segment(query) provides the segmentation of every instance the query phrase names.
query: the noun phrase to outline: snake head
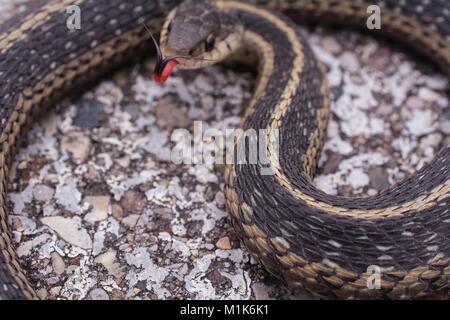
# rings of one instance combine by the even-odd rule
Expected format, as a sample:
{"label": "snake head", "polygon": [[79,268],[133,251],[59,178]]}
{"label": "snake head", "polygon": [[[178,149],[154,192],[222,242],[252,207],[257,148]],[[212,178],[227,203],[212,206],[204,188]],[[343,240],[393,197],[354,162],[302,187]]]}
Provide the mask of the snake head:
{"label": "snake head", "polygon": [[207,66],[224,59],[230,54],[236,50],[239,45],[243,32],[242,26],[238,18],[233,14],[220,9],[214,1],[206,0],[186,0],[176,8],[170,12],[162,28],[160,40],[160,48],[158,48],[158,59],[154,77],[157,82],[162,83],[167,79],[174,68],[178,66],[184,69],[195,69]]}

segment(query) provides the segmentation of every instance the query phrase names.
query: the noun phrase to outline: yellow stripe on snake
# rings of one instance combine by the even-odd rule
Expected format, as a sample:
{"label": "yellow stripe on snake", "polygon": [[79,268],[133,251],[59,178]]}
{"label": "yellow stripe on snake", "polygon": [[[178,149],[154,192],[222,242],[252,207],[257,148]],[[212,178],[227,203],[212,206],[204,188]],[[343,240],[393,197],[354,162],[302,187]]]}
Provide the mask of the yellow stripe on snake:
{"label": "yellow stripe on snake", "polygon": [[[305,290],[321,297],[348,298],[416,298],[442,290],[448,292],[450,273],[450,146],[443,147],[433,162],[405,180],[373,197],[349,198],[328,195],[314,187],[312,180],[323,143],[329,115],[329,103],[327,81],[320,63],[316,59],[296,24],[281,13],[285,13],[298,22],[311,21],[353,26],[367,31],[368,5],[378,5],[381,10],[381,29],[369,32],[391,37],[416,50],[439,66],[446,75],[450,75],[450,4],[443,0],[380,1],[350,0],[318,0],[188,1],[181,5],[179,0],[137,0],[127,1],[111,0],[39,1],[31,3],[27,10],[4,23],[0,30],[0,219],[0,299],[37,298],[19,262],[10,235],[7,217],[7,181],[18,140],[39,111],[92,82],[112,69],[151,49],[151,38],[144,25],[155,35],[161,33],[161,46],[165,55],[178,55],[177,62],[183,68],[199,68],[214,63],[243,50],[250,50],[258,59],[259,70],[257,86],[242,123],[242,129],[266,130],[267,164],[228,164],[225,174],[227,206],[234,228],[246,247],[265,269],[291,287]],[[80,31],[69,31],[66,25],[66,7],[75,3],[85,13]],[[381,271],[380,287],[368,287],[371,266],[378,266]]]}

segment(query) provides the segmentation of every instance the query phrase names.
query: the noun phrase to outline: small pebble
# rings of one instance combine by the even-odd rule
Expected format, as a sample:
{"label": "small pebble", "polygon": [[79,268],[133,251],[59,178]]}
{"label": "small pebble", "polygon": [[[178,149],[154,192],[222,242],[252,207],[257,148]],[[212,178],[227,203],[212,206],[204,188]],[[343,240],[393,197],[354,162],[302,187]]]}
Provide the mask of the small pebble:
{"label": "small pebble", "polygon": [[52,252],[51,257],[52,264],[53,270],[55,274],[60,275],[64,273],[65,269],[65,265],[64,261],[60,255],[56,252]]}
{"label": "small pebble", "polygon": [[229,237],[224,237],[220,239],[219,239],[216,245],[219,249],[227,250],[231,249],[231,245]]}
{"label": "small pebble", "polygon": [[55,190],[52,188],[45,185],[44,185],[38,184],[40,185],[36,185],[33,190],[33,195],[36,200],[44,202],[48,201],[53,197]]}
{"label": "small pebble", "polygon": [[109,297],[107,293],[104,289],[100,288],[96,288],[96,289],[91,290],[89,294],[91,300],[109,300]]}
{"label": "small pebble", "polygon": [[140,217],[141,216],[136,214],[132,214],[122,219],[121,222],[123,225],[129,228],[134,228],[136,225]]}
{"label": "small pebble", "polygon": [[133,213],[137,213],[135,214],[142,213],[142,212],[146,204],[145,198],[144,198],[143,194],[136,191],[131,190],[126,192],[122,200],[121,205],[126,214]]}
{"label": "small pebble", "polygon": [[41,219],[42,223],[46,225],[55,231],[63,239],[69,243],[84,249],[92,249],[92,241],[86,229],[82,227],[80,221],[77,219],[66,218],[58,216],[53,217],[46,217]]}
{"label": "small pebble", "polygon": [[88,213],[85,217],[86,221],[93,223],[104,220],[108,217],[108,209],[110,200],[110,196],[86,196],[85,200],[92,208],[90,213]]}
{"label": "small pebble", "polygon": [[88,156],[90,151],[91,146],[90,139],[82,133],[77,131],[73,131],[63,136],[61,143],[61,149],[67,151],[72,157],[75,162],[79,164],[84,162]]}
{"label": "small pebble", "polygon": [[38,289],[36,293],[39,299],[44,300],[48,297],[48,291],[44,288]]}
{"label": "small pebble", "polygon": [[117,204],[113,204],[111,208],[111,213],[113,217],[120,220],[123,216],[123,210],[121,206]]}
{"label": "small pebble", "polygon": [[340,57],[340,61],[342,65],[343,68],[346,69],[351,72],[357,72],[360,68],[359,60],[357,58],[354,53],[346,51]]}

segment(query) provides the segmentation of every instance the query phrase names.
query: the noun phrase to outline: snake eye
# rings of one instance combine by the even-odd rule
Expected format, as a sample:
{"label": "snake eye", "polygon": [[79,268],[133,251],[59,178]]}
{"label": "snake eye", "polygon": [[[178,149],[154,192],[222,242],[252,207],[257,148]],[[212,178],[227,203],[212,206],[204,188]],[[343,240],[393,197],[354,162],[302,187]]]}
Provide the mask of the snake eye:
{"label": "snake eye", "polygon": [[170,33],[172,29],[172,23],[171,21],[167,27],[167,31]]}
{"label": "snake eye", "polygon": [[215,38],[212,34],[208,36],[205,43],[205,51],[209,52],[209,51],[213,50],[215,43]]}

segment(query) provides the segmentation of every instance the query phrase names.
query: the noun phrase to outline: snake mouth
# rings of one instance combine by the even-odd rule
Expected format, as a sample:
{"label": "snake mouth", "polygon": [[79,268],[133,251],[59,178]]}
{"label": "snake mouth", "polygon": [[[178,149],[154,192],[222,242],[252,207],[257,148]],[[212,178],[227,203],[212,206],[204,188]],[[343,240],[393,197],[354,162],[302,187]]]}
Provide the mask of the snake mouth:
{"label": "snake mouth", "polygon": [[198,58],[189,56],[179,55],[168,56],[166,57],[162,54],[162,50],[161,50],[155,41],[155,45],[157,49],[157,59],[154,70],[153,77],[154,81],[160,84],[164,84],[170,76],[175,68],[178,66],[183,69],[194,69],[198,68],[203,65],[204,62],[214,62],[213,60],[209,60],[204,58]]}
{"label": "snake mouth", "polygon": [[153,79],[156,83],[160,84],[164,84],[170,76],[177,65],[192,58],[188,56],[169,56],[165,57],[162,51],[160,46],[153,35],[148,27],[144,24],[145,29],[147,30],[150,35],[157,52],[157,58],[155,66],[153,75]]}
{"label": "snake mouth", "polygon": [[177,57],[169,57],[165,58],[161,57],[158,56],[154,71],[153,78],[156,83],[160,84],[164,84],[170,76],[175,68],[179,63],[177,60]]}
{"label": "snake mouth", "polygon": [[165,83],[175,68],[179,63],[177,59],[182,57],[172,56],[168,57],[164,57],[161,49],[158,43],[151,32],[148,27],[144,23],[144,26],[149,33],[156,49],[157,55],[157,59],[154,70],[153,78],[156,83],[163,84]]}
{"label": "snake mouth", "polygon": [[164,84],[170,76],[175,68],[178,65],[184,69],[195,69],[202,65],[202,63],[214,63],[214,60],[201,57],[193,57],[190,55],[173,55],[165,57],[162,51],[160,46],[153,35],[148,27],[144,23],[143,25],[150,35],[157,52],[157,59],[154,70],[153,76],[153,80],[159,84]]}

